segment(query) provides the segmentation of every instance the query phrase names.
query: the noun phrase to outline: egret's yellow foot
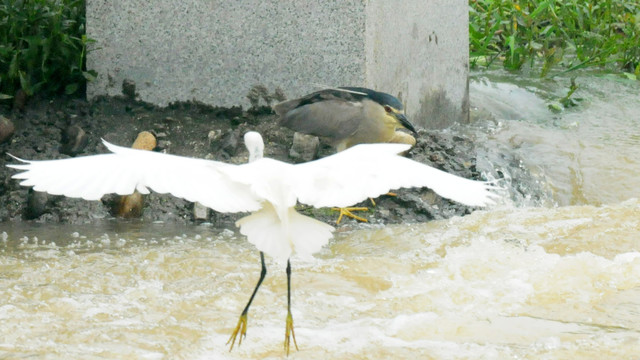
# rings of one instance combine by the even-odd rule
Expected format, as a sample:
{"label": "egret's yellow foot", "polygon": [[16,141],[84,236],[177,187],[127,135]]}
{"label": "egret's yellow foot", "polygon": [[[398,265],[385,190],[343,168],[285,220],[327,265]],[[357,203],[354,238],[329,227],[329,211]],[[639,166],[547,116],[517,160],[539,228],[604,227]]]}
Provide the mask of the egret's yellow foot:
{"label": "egret's yellow foot", "polygon": [[266,275],[267,271],[264,259],[264,254],[261,250],[260,254],[261,264],[261,270],[260,277],[252,294],[247,304],[242,312],[237,325],[234,331],[231,336],[227,342],[227,346],[231,342],[230,351],[231,351],[235,344],[237,338],[239,347],[241,345],[242,339],[246,337],[247,325],[248,312],[252,302]]}
{"label": "egret's yellow foot", "polygon": [[368,220],[362,217],[357,216],[351,212],[354,211],[368,211],[368,207],[348,207],[344,208],[332,208],[332,210],[340,212],[339,216],[335,224],[339,224],[344,216],[350,217],[356,220],[363,222],[368,222]]}
{"label": "egret's yellow foot", "polygon": [[292,316],[290,312],[287,314],[284,346],[285,353],[288,357],[290,350],[290,344],[292,338],[293,340],[294,345],[297,351],[298,350],[299,350],[296,342]]}
{"label": "egret's yellow foot", "polygon": [[244,337],[246,337],[247,323],[247,313],[242,313],[240,317],[237,325],[231,336],[226,344],[231,344],[229,352],[231,351],[236,343],[236,338],[238,341],[238,346],[240,346]]}

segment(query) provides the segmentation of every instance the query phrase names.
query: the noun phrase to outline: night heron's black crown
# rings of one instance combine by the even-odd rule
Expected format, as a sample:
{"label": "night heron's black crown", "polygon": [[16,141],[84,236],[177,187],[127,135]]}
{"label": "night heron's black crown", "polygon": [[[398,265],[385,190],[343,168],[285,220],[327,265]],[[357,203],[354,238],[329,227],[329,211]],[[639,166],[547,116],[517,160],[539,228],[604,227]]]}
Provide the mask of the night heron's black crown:
{"label": "night heron's black crown", "polygon": [[[339,88],[355,92],[364,93],[363,97],[368,98],[378,103],[383,106],[388,105],[392,107],[397,110],[403,110],[403,106],[401,102],[395,97],[391,95],[386,93],[380,92],[366,88],[358,87],[341,87]],[[359,94],[353,94],[357,96]]]}

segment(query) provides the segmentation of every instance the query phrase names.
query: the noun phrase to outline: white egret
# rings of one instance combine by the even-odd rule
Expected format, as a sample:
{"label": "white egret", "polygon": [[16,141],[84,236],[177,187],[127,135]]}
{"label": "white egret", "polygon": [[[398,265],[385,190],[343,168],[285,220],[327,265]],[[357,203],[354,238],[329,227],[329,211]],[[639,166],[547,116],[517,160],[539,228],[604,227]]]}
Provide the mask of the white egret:
{"label": "white egret", "polygon": [[149,189],[159,193],[169,193],[193,202],[197,201],[218,212],[253,212],[235,222],[241,232],[260,252],[262,270],[259,280],[229,340],[232,350],[237,338],[239,346],[246,335],[248,310],[266,274],[264,253],[282,262],[287,261],[287,312],[284,348],[288,355],[291,338],[297,348],[291,312],[291,269],[289,258],[295,253],[308,256],[320,250],[332,236],[334,227],[296,212],[295,207],[298,202],[317,207],[345,207],[401,187],[428,187],[445,197],[470,206],[485,206],[493,203],[498,197],[490,183],[470,180],[447,173],[398,155],[410,148],[408,144],[361,144],[320,160],[295,165],[263,157],[264,144],[261,135],[255,132],[247,132],[244,137],[249,154],[249,163],[238,165],[166,154],[117,146],[102,140],[111,153],[58,160],[32,161],[15,158],[25,164],[6,165],[23,171],[12,176],[22,180],[20,184],[50,194],[96,200],[109,193],[124,195],[137,191],[143,194],[149,193]]}

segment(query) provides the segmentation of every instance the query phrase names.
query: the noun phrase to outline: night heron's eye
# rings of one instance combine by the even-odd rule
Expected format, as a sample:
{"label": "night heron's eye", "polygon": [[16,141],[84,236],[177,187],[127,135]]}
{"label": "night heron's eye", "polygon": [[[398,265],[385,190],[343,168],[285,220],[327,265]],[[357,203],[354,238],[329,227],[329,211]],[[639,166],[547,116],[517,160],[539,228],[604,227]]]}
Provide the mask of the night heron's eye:
{"label": "night heron's eye", "polygon": [[392,108],[390,106],[386,105],[385,104],[384,108],[387,113],[391,113],[392,112]]}

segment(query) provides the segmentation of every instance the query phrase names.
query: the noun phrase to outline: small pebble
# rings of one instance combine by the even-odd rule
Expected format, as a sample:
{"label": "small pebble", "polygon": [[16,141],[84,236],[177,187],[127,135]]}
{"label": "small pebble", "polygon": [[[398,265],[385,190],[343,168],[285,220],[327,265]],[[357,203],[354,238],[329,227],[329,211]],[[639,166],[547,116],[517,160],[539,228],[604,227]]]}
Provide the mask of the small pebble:
{"label": "small pebble", "polygon": [[83,151],[88,143],[88,137],[86,133],[80,126],[76,125],[72,125],[66,129],[62,135],[62,144],[60,152],[67,155],[74,156]]}
{"label": "small pebble", "polygon": [[318,137],[312,135],[308,135],[296,132],[294,135],[292,147],[290,149],[289,156],[293,159],[297,161],[306,162],[310,161],[316,158],[318,154],[319,148],[320,143]]}
{"label": "small pebble", "polygon": [[15,131],[15,127],[12,121],[9,119],[5,117],[0,115],[0,143],[2,143],[6,141],[13,135]]}

